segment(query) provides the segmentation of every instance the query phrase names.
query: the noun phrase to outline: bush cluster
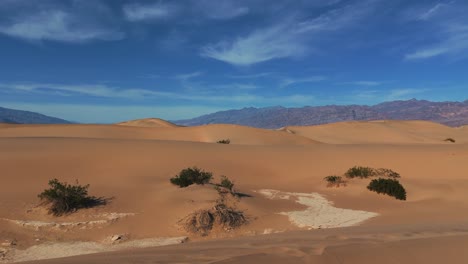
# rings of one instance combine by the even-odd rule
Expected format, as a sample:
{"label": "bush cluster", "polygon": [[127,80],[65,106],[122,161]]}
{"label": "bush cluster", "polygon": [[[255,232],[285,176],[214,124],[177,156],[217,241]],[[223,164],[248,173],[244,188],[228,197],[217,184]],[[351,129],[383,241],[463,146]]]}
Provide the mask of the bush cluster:
{"label": "bush cluster", "polygon": [[406,200],[406,191],[402,185],[400,184],[398,180],[390,179],[378,178],[380,179],[373,179],[370,183],[367,188],[371,191],[378,192],[376,193],[382,194],[380,193],[386,194],[400,200]]}
{"label": "bush cluster", "polygon": [[231,192],[233,191],[234,183],[235,182],[233,182],[227,177],[223,175],[221,177],[221,181],[219,185],[219,186],[227,189]]}
{"label": "bush cluster", "polygon": [[339,187],[341,185],[346,185],[346,183],[341,176],[332,175],[324,178],[325,181],[327,181],[327,187],[332,187],[334,186]]}
{"label": "bush cluster", "polygon": [[172,178],[170,180],[171,183],[178,186],[182,188],[187,187],[193,184],[203,185],[209,183],[213,176],[211,172],[206,172],[196,167],[191,167],[193,168],[187,168],[182,170],[179,174]]}
{"label": "bush cluster", "polygon": [[56,216],[59,216],[65,214],[70,213],[82,208],[88,208],[100,204],[102,200],[93,196],[88,196],[88,191],[89,185],[80,185],[77,183],[76,185],[72,185],[65,183],[63,183],[56,179],[51,179],[48,184],[50,188],[45,190],[41,193],[38,196],[44,204],[50,205],[49,212],[50,213]]}
{"label": "bush cluster", "polygon": [[230,142],[230,139],[225,139],[217,141],[218,144],[230,144],[231,140]]}
{"label": "bush cluster", "polygon": [[373,168],[360,166],[355,166],[351,168],[345,173],[345,176],[348,178],[368,178],[374,176],[375,176],[375,171]]}

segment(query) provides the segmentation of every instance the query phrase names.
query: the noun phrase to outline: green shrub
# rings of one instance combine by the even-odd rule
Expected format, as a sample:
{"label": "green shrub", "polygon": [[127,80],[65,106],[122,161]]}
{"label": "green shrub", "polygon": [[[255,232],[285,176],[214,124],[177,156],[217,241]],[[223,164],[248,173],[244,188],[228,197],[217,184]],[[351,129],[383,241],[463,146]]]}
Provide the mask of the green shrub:
{"label": "green shrub", "polygon": [[196,167],[191,167],[193,168],[187,168],[182,170],[179,174],[172,178],[170,180],[171,183],[178,186],[182,188],[187,187],[193,184],[196,184],[201,185],[209,183],[213,176],[211,172],[206,172]]}
{"label": "green shrub", "polygon": [[222,177],[221,175],[221,181],[219,185],[219,186],[227,189],[232,192],[233,191],[234,183],[227,177],[223,175]]}
{"label": "green shrub", "polygon": [[386,194],[400,200],[406,200],[406,191],[402,185],[400,184],[398,180],[390,179],[378,178],[380,179],[373,179],[370,183],[367,188],[371,191],[378,192],[376,193],[382,194],[380,193]]}
{"label": "green shrub", "polygon": [[400,174],[390,169],[382,168],[378,168],[380,169],[375,170],[375,175],[380,176],[392,178],[399,178],[401,177]]}
{"label": "green shrub", "polygon": [[448,138],[443,141],[454,143],[456,142],[455,139],[451,138]]}
{"label": "green shrub", "polygon": [[70,213],[82,208],[87,208],[104,203],[104,202],[101,198],[97,198],[93,196],[88,196],[88,191],[89,185],[72,185],[58,181],[57,179],[51,179],[48,184],[50,188],[45,190],[41,193],[38,196],[44,204],[50,205],[49,212],[50,213],[56,216],[59,216],[65,214]]}
{"label": "green shrub", "polygon": [[341,176],[332,175],[324,178],[325,182],[326,180],[328,184],[326,185],[329,187],[335,186],[338,187],[341,185],[345,185],[346,183]]}
{"label": "green shrub", "polygon": [[368,178],[374,176],[375,176],[375,171],[373,168],[367,167],[357,166],[355,166],[351,168],[345,173],[345,176],[348,178]]}
{"label": "green shrub", "polygon": [[230,144],[230,140],[228,139],[225,139],[217,141],[218,144]]}

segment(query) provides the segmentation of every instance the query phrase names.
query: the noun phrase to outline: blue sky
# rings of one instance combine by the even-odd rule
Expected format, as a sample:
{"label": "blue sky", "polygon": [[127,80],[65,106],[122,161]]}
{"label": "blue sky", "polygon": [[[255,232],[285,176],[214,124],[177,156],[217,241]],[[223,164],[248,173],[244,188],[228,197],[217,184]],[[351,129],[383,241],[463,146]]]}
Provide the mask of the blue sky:
{"label": "blue sky", "polygon": [[166,0],[0,0],[0,106],[35,111],[79,122],[97,122],[106,123],[145,117],[159,117],[172,120],[192,117],[220,110],[247,107],[285,106],[294,107],[334,104],[376,104],[384,101],[416,98],[439,101],[468,99],[468,1],[344,0]]}

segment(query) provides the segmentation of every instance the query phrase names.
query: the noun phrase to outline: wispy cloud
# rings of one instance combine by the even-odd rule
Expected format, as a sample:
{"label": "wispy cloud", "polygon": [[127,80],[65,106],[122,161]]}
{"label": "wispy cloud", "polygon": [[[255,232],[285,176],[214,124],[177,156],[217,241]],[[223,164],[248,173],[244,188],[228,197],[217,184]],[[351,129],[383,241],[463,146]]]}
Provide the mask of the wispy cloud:
{"label": "wispy cloud", "polygon": [[310,76],[312,77],[300,78],[287,78],[283,79],[280,83],[280,87],[285,87],[290,86],[296,84],[302,83],[306,83],[319,82],[327,79],[326,77],[322,76]]}
{"label": "wispy cloud", "polygon": [[179,80],[182,81],[187,81],[189,80],[200,76],[203,75],[203,72],[199,71],[196,71],[194,72],[182,74],[175,75],[174,78]]}
{"label": "wispy cloud", "polygon": [[278,25],[265,29],[256,31],[245,37],[241,37],[232,42],[223,41],[216,44],[205,46],[202,50],[201,55],[207,57],[226,62],[234,65],[245,66],[280,58],[295,57],[302,55],[307,51],[307,47],[302,41],[298,41],[296,34],[288,33],[288,28],[284,25]]}
{"label": "wispy cloud", "polygon": [[210,0],[195,0],[194,3],[202,13],[204,13],[207,18],[222,20],[230,19],[248,14],[250,10],[248,6],[244,6],[240,1],[226,0],[218,0],[214,1]]}
{"label": "wispy cloud", "polygon": [[394,89],[390,90],[386,96],[387,100],[395,100],[410,99],[408,98],[416,95],[427,91],[427,89],[420,89],[408,88],[404,88],[402,89]]}
{"label": "wispy cloud", "polygon": [[349,85],[366,86],[378,86],[383,84],[383,82],[377,81],[366,81],[362,80],[361,81],[357,81],[343,82],[338,84]]}
{"label": "wispy cloud", "polygon": [[239,75],[228,75],[229,78],[240,79],[254,79],[259,78],[268,77],[274,74],[273,72],[264,72],[262,73],[249,74]]}
{"label": "wispy cloud", "polygon": [[275,104],[292,105],[310,102],[316,98],[309,95],[296,94],[283,96],[277,95],[267,96],[249,93],[247,91],[256,88],[249,85],[237,86],[237,89],[228,93],[216,91],[200,92],[201,91],[173,92],[166,92],[153,90],[134,88],[129,89],[102,85],[71,85],[30,83],[28,84],[15,84],[1,83],[0,87],[3,91],[7,90],[22,93],[63,96],[67,97],[79,95],[103,98],[118,99],[145,100],[143,99],[167,100],[165,99],[188,101],[200,103],[204,102],[212,104],[239,104],[247,106],[253,103],[260,105],[270,105]]}
{"label": "wispy cloud", "polygon": [[452,2],[448,4],[442,3],[438,3],[431,7],[427,10],[423,11],[422,13],[417,16],[417,19],[422,20],[427,20],[431,18],[436,15],[437,15],[437,13],[441,11],[444,7],[448,7],[448,5],[454,3]]}
{"label": "wispy cloud", "polygon": [[151,4],[144,4],[136,3],[128,4],[123,6],[123,11],[125,16],[127,20],[134,22],[140,21],[155,20],[168,18],[175,14],[176,10],[175,6],[161,3],[163,2],[158,2]]}
{"label": "wispy cloud", "polygon": [[124,33],[119,31],[101,26],[83,23],[74,15],[68,12],[61,10],[45,10],[34,14],[22,16],[14,18],[12,22],[4,24],[0,24],[0,32],[7,35],[24,39],[37,41],[44,40],[49,40],[67,42],[85,42],[93,40],[115,40],[124,38]]}
{"label": "wispy cloud", "polygon": [[362,3],[350,5],[332,10],[311,19],[300,20],[294,17],[285,19],[282,22],[267,28],[258,29],[245,36],[229,41],[223,41],[205,46],[201,51],[202,56],[240,66],[246,66],[276,59],[304,56],[311,49],[309,41],[319,38],[318,34],[337,30],[353,24],[368,12],[371,6],[367,1],[362,1]]}
{"label": "wispy cloud", "polygon": [[[468,7],[458,2],[453,1],[449,3],[441,3],[437,4],[428,10],[419,15],[418,18],[427,27],[432,29],[431,33],[434,38],[439,40],[439,42],[420,47],[411,52],[407,53],[404,57],[405,60],[419,60],[432,58],[442,56],[463,57],[467,55],[468,51],[468,23],[466,19],[466,12],[468,11]],[[443,15],[439,15],[442,9],[444,10]]]}

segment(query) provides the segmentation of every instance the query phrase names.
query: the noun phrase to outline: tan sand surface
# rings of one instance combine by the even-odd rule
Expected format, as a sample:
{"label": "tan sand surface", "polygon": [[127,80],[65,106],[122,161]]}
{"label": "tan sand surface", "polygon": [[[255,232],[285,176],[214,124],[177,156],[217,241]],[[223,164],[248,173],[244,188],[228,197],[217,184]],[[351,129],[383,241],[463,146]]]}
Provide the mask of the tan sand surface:
{"label": "tan sand surface", "polygon": [[[467,246],[468,194],[468,131],[465,127],[452,128],[421,121],[383,121],[332,124],[314,127],[289,127],[290,132],[265,130],[233,125],[214,125],[194,127],[141,127],[114,125],[14,125],[0,126],[0,259],[5,255],[4,262],[12,260],[13,251],[30,252],[34,248],[38,259],[47,256],[47,250],[36,253],[43,245],[59,245],[63,243],[98,243],[103,248],[109,237],[124,233],[129,242],[146,239],[189,237],[189,242],[183,245],[73,258],[62,263],[132,263],[133,257],[142,263],[228,263],[295,263],[374,263],[376,257],[381,256],[381,263],[439,263],[438,253],[447,255],[448,263],[468,263],[468,257],[462,248]],[[169,184],[169,179],[188,166],[197,166],[214,173],[216,182],[222,174],[235,181],[236,190],[251,196],[241,198],[237,203],[237,208],[245,211],[250,220],[249,224],[229,232],[216,231],[205,237],[188,234],[177,222],[194,210],[211,208],[218,196],[210,185],[179,188]],[[109,198],[110,202],[104,206],[82,210],[66,216],[53,217],[38,203],[37,194],[46,188],[48,180],[53,178],[72,183],[76,180],[83,184],[90,184],[90,194]],[[369,180],[350,180],[346,187],[328,188],[323,180],[325,176],[343,173],[354,165],[389,168],[400,173],[408,195],[407,201],[401,201],[366,190]],[[305,225],[292,221],[288,212],[299,212],[301,219],[326,221],[343,218],[350,212],[371,216],[353,223],[354,227],[313,230],[317,225]],[[260,192],[265,189],[276,190],[284,195],[291,195],[290,199],[271,199]],[[213,143],[228,138],[233,142],[229,145]],[[322,227],[340,227],[348,225],[334,220],[336,224]],[[317,215],[316,205],[322,206],[326,213]],[[442,141],[449,137],[455,138],[455,144]],[[436,250],[428,250],[433,242],[439,245]],[[341,210],[328,210],[330,205]],[[15,241],[14,245],[8,245],[8,241]]]}
{"label": "tan sand surface", "polygon": [[140,119],[127,121],[117,123],[117,125],[127,126],[140,127],[178,127],[177,125],[162,119],[156,118],[148,118],[144,119]]}

